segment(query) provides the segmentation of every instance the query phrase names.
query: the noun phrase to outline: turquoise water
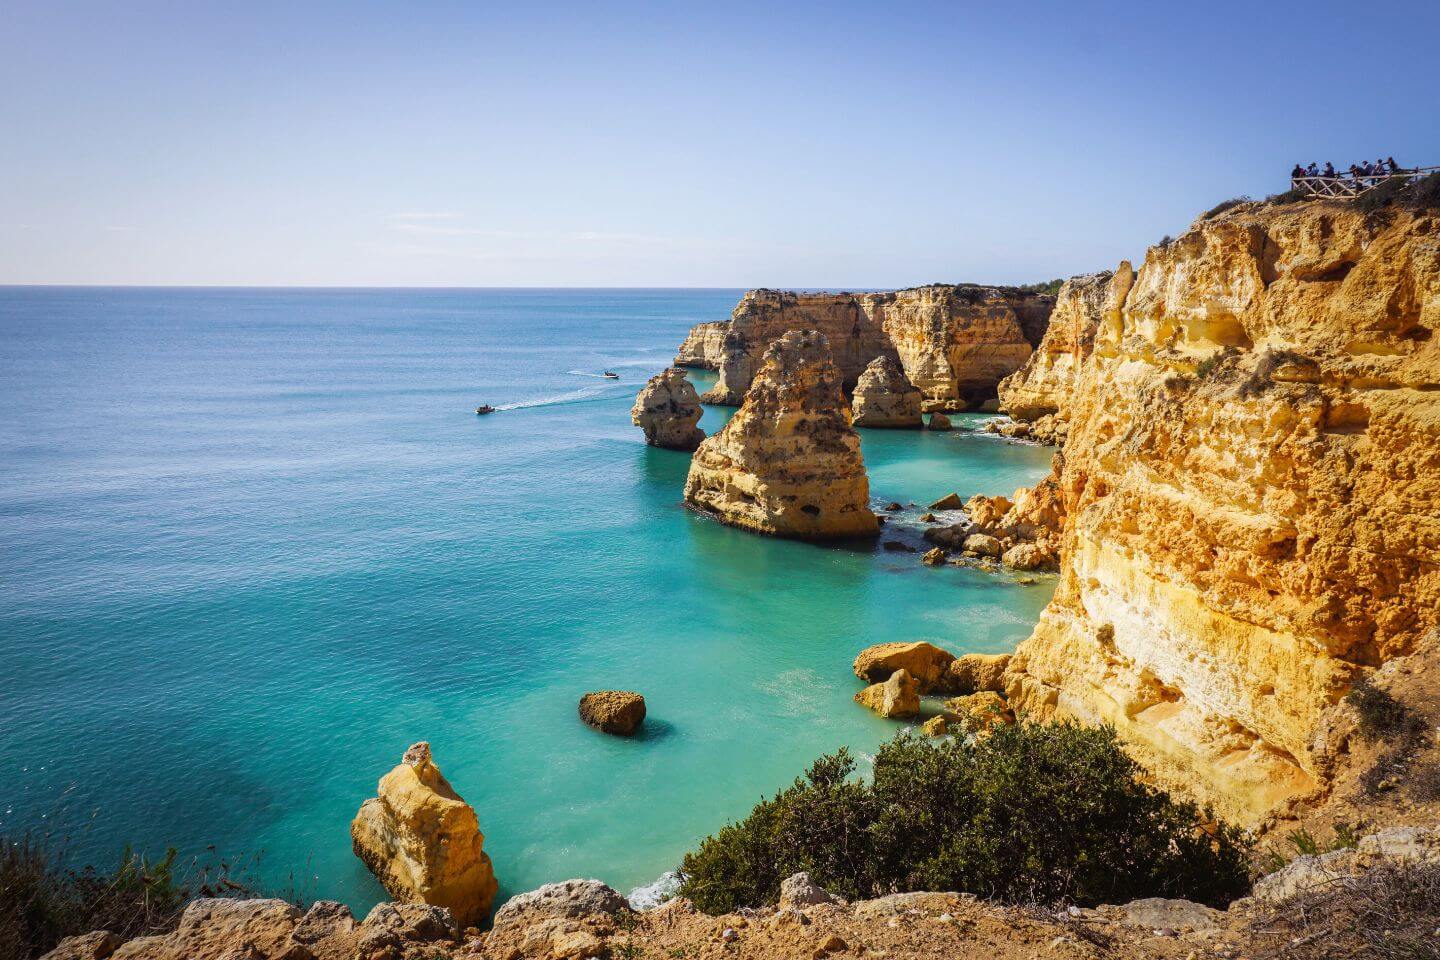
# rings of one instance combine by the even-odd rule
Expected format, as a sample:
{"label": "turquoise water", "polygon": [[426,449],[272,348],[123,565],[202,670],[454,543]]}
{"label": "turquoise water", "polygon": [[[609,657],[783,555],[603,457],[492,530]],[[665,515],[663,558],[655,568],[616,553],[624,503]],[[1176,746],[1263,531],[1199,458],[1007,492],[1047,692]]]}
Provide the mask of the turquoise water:
{"label": "turquoise water", "polygon": [[[771,540],[724,528],[679,506],[688,456],[646,447],[627,411],[642,380],[665,365],[691,323],[724,318],[741,291],[319,291],[11,289],[0,290],[0,832],[40,829],[68,837],[75,857],[108,861],[125,845],[263,853],[260,877],[364,908],[383,894],[349,851],[348,820],[409,743],[428,738],[447,777],[476,808],[505,894],[569,876],[598,876],[625,891],[674,867],[684,849],[796,775],[814,756],[845,744],[867,753],[899,727],[854,706],[850,660],[865,644],[924,637],[956,651],[1004,651],[1028,633],[1054,584],[955,568],[925,569],[914,554],[850,550]],[[876,501],[927,502],[945,493],[1005,493],[1044,474],[1049,452],[971,435],[870,431],[862,435]],[[602,686],[641,690],[650,707],[643,737],[627,741],[590,732],[574,715],[579,694]],[[914,511],[886,536],[920,544]],[[472,415],[480,401],[512,408],[487,418]],[[701,426],[713,432],[727,412],[710,408]]]}

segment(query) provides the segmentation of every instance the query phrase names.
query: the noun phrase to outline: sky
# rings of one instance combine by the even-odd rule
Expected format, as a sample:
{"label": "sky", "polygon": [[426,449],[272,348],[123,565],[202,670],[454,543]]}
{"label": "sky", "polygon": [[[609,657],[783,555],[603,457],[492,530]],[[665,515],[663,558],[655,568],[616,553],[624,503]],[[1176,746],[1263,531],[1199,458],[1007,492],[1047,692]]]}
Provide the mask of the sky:
{"label": "sky", "polygon": [[1440,31],[1440,3],[1195,2],[705,3],[268,2],[0,0],[0,283],[888,288],[934,282],[1031,282],[1114,267],[1227,197],[1282,192],[1295,161],[1349,163],[1392,153],[1403,165],[1440,164],[1440,86],[1434,42]]}

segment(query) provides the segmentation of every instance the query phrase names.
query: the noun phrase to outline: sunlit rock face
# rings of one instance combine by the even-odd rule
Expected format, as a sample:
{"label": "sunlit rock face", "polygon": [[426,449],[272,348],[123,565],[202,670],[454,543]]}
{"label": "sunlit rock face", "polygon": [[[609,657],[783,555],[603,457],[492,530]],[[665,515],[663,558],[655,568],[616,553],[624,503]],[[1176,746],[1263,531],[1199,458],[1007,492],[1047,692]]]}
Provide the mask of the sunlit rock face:
{"label": "sunlit rock face", "polygon": [[649,445],[687,451],[693,451],[706,436],[696,425],[704,414],[697,393],[686,377],[684,369],[671,367],[649,379],[638,395],[631,412],[633,424],[641,427]]}
{"label": "sunlit rock face", "polygon": [[961,410],[977,406],[994,397],[999,380],[1019,369],[1043,335],[1054,298],[1018,289],[965,285],[936,285],[897,291],[865,294],[798,293],[769,290],[750,290],[736,307],[716,348],[714,325],[698,325],[687,338],[681,355],[715,357],[720,379],[704,399],[712,403],[739,404],[769,344],[788,331],[807,329],[826,335],[845,390],[853,389],[865,368],[879,355],[897,358],[906,377],[922,392],[925,410]]}
{"label": "sunlit rock face", "polygon": [[882,355],[871,362],[859,379],[852,398],[853,424],[858,427],[891,428],[918,428],[922,426],[922,394],[908,381],[895,359]]}
{"label": "sunlit rock face", "polygon": [[728,330],[728,323],[724,321],[698,323],[690,331],[680,347],[674,362],[676,366],[714,370],[718,369],[721,357],[724,338]]}
{"label": "sunlit rock face", "polygon": [[[1333,760],[1319,718],[1366,669],[1408,652],[1440,617],[1440,337],[1440,238],[1435,217],[1395,211],[1370,218],[1342,202],[1280,206],[1246,204],[1196,224],[1175,242],[1150,250],[1132,285],[1110,280],[1090,356],[1055,380],[1071,384],[1056,406],[1070,421],[1057,481],[1064,504],[1061,580],[1033,635],[1019,647],[1006,675],[1010,702],[1034,717],[1065,715],[1112,723],[1160,780],[1249,823],[1324,785]],[[1099,296],[1092,283],[1071,288],[1077,329]]]}
{"label": "sunlit rock face", "polygon": [[841,380],[825,337],[816,331],[795,331],[783,335],[770,346],[739,410],[718,433],[702,442],[694,455],[685,488],[686,502],[727,524],[767,534],[808,539],[824,539],[874,535],[879,525],[869,506],[869,488],[858,437],[840,387]]}

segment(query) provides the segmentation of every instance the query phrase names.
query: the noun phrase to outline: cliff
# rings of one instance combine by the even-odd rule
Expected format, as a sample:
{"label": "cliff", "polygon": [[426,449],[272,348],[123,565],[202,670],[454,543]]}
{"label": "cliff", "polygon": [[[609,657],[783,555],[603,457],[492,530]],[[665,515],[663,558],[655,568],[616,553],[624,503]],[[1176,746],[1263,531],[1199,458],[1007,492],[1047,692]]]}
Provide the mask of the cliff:
{"label": "cliff", "polygon": [[697,324],[691,329],[680,347],[674,362],[676,366],[715,370],[719,368],[724,338],[728,330],[728,323],[720,321]]}
{"label": "cliff", "polygon": [[[812,329],[828,339],[845,389],[852,389],[869,363],[880,355],[897,358],[907,378],[922,391],[926,410],[964,410],[993,398],[999,381],[1025,363],[1047,322],[1054,298],[1017,289],[966,285],[934,285],[898,291],[866,294],[799,293],[761,290],[747,292],[724,325],[703,324],[691,330],[680,355],[714,358],[721,377],[705,398],[708,403],[738,404],[751,383],[766,347],[777,338],[790,330]],[[717,348],[717,325],[725,329]]]}
{"label": "cliff", "polygon": [[1281,206],[1245,204],[1196,223],[1177,241],[1152,248],[1131,286],[1124,265],[1100,295],[1095,277],[1068,285],[1040,358],[1004,387],[1005,402],[1020,414],[1054,411],[1068,421],[1070,432],[1053,478],[1065,505],[1060,583],[1035,632],[1015,653],[1006,681],[1010,700],[1037,718],[1059,715],[1112,723],[1159,779],[1251,824],[1328,785],[1336,747],[1323,733],[1325,715],[1358,676],[1411,651],[1440,616],[1440,339],[1440,239],[1436,217],[1397,209],[1371,216],[1340,202]]}
{"label": "cliff", "polygon": [[868,506],[869,490],[858,436],[850,422],[850,411],[841,394],[841,379],[824,336],[814,331],[788,332],[770,345],[739,410],[718,433],[702,442],[694,455],[685,487],[686,502],[728,524],[767,534],[813,539],[865,536],[878,533],[878,521]]}

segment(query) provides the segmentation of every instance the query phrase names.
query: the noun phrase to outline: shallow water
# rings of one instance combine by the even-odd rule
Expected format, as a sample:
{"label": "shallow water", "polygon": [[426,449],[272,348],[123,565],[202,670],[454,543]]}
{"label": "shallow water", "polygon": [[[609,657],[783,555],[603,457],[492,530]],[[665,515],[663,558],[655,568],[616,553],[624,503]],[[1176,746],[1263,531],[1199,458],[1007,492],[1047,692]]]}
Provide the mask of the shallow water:
{"label": "shallow water", "polygon": [[[925,569],[914,554],[811,546],[732,531],[680,507],[687,455],[648,448],[627,412],[640,383],[667,363],[691,323],[725,318],[741,291],[343,291],[6,289],[0,298],[0,831],[49,830],[69,838],[74,857],[109,863],[123,846],[264,853],[260,878],[365,908],[383,894],[349,851],[348,820],[411,741],[428,738],[447,777],[476,808],[505,894],[569,876],[597,876],[624,890],[655,879],[695,842],[843,743],[867,753],[899,727],[854,706],[850,660],[865,644],[923,637],[956,651],[1004,651],[1027,634],[1054,585],[958,568]],[[965,433],[862,432],[875,501],[928,502],[945,493],[1007,493],[1044,475],[1050,452]],[[593,733],[575,718],[579,694],[602,686],[642,690],[650,709],[643,736],[628,741]],[[920,544],[913,509],[886,534]],[[701,426],[713,432],[729,411],[710,408]],[[481,401],[504,411],[477,419]]]}

